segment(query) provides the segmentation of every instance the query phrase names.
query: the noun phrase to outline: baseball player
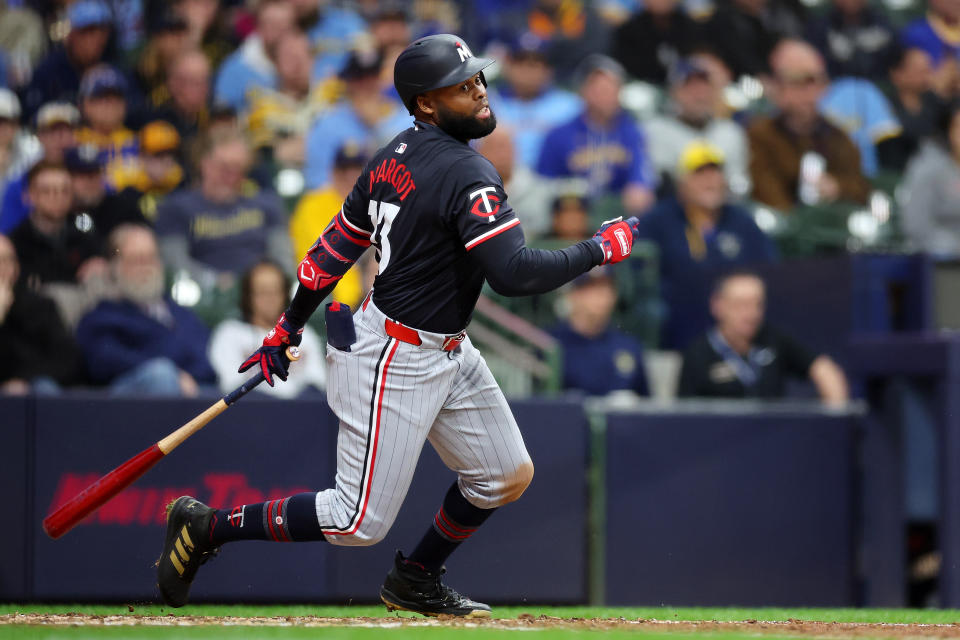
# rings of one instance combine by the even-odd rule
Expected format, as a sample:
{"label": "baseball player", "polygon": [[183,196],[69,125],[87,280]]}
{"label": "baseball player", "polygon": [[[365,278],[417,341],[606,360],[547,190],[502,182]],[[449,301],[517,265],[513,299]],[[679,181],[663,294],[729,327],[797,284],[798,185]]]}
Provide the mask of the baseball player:
{"label": "baseball player", "polygon": [[394,68],[394,85],[415,122],[374,155],[336,216],[298,266],[299,287],[292,302],[258,350],[239,369],[260,368],[269,384],[287,377],[286,347],[298,344],[305,323],[344,274],[372,243],[380,265],[372,290],[351,319],[336,302],[328,306],[328,402],[340,420],[335,488],[260,503],[215,510],[186,495],[172,504],[158,574],[159,589],[168,606],[182,607],[199,566],[224,544],[235,540],[316,541],[358,546],[375,544],[386,535],[400,509],[426,439],[457,476],[422,539],[407,557],[398,551],[379,593],[387,608],[408,610],[427,615],[490,616],[490,606],[464,597],[441,582],[444,560],[485,522],[495,509],[520,497],[533,477],[533,465],[507,403],[483,359],[465,332],[484,281],[504,295],[526,295],[550,291],[597,265],[622,261],[632,250],[635,220],[606,222],[593,238],[555,252],[528,248],[497,172],[467,141],[492,133],[497,122],[488,102],[483,70],[494,61],[475,57],[462,38],[444,33],[416,40],[401,53]]}

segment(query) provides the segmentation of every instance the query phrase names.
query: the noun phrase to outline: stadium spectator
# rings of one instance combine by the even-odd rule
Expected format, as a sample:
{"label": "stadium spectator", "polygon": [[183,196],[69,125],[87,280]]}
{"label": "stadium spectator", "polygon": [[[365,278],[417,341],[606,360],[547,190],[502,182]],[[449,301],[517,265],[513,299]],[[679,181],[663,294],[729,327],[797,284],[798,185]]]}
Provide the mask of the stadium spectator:
{"label": "stadium spectator", "polygon": [[115,186],[125,172],[131,171],[137,152],[137,142],[135,133],[124,126],[127,110],[126,94],[127,82],[117,69],[107,65],[99,65],[87,70],[82,79],[78,93],[80,110],[85,124],[76,131],[76,140],[79,145],[89,145],[97,148],[106,171],[106,178],[111,185]]}
{"label": "stadium spectator", "polygon": [[[72,104],[60,102],[45,104],[37,113],[36,122],[37,137],[40,143],[40,157],[52,163],[63,163],[65,151],[75,145],[75,133],[80,120],[79,112]],[[26,218],[28,212],[26,175],[30,167],[36,162],[32,162],[18,176],[9,178],[0,208],[0,233],[9,233]]]}
{"label": "stadium spectator", "polygon": [[609,30],[592,5],[584,2],[569,2],[562,0],[532,0],[526,19],[526,30],[548,42],[547,55],[548,60],[562,82],[568,82],[574,78],[578,65],[591,54],[608,50]]}
{"label": "stadium spectator", "polygon": [[64,325],[53,302],[33,292],[19,277],[19,264],[13,244],[6,236],[0,234],[0,394],[18,394],[51,391],[75,381],[79,368],[79,352],[73,338]]}
{"label": "stadium spectator", "polygon": [[685,349],[677,395],[684,397],[777,398],[785,396],[787,377],[811,379],[824,403],[841,407],[850,397],[844,372],[828,355],[812,352],[789,336],[765,324],[765,287],[762,279],[756,274],[746,271],[735,271],[719,279],[710,298],[710,310],[717,324]]}
{"label": "stadium spectator", "polygon": [[580,90],[584,103],[584,110],[572,120],[551,130],[545,138],[537,165],[537,172],[547,178],[582,178],[587,181],[589,197],[620,196],[624,210],[630,213],[643,212],[653,203],[656,178],[646,147],[645,137],[630,115],[623,109],[619,101],[619,93],[624,77],[623,67],[608,56],[594,54],[582,62]]}
{"label": "stadium spectator", "polygon": [[[223,3],[219,0],[173,0],[169,6],[176,13],[182,16],[187,21],[189,47],[201,50],[208,60],[211,68],[218,68],[224,60],[236,47],[228,17],[232,15],[230,11],[222,11]],[[164,9],[165,2],[158,2],[159,8]]]}
{"label": "stadium spectator", "polygon": [[810,44],[796,40],[784,40],[771,55],[771,91],[776,110],[772,116],[756,118],[749,127],[751,181],[755,200],[784,211],[791,209],[799,202],[814,204],[839,200],[866,202],[870,188],[861,171],[860,155],[855,145],[842,130],[828,122],[820,113],[818,103],[828,86],[828,81],[821,56]]}
{"label": "stadium spectator", "polygon": [[317,114],[327,105],[321,91],[311,91],[311,76],[312,56],[308,37],[301,33],[290,33],[276,45],[277,88],[255,87],[249,91],[249,109],[245,119],[252,143],[266,161],[287,167],[303,167],[305,136]]}
{"label": "stadium spectator", "polygon": [[581,241],[589,236],[592,228],[589,210],[589,203],[584,197],[574,194],[562,194],[553,199],[551,206],[551,225],[548,237],[552,239],[572,243]]}
{"label": "stadium spectator", "polygon": [[564,297],[569,314],[565,322],[553,328],[550,332],[560,343],[563,353],[563,376],[562,385],[565,390],[577,390],[596,397],[620,390],[629,390],[641,395],[647,395],[648,391],[644,369],[642,345],[635,339],[612,326],[611,317],[619,296],[612,274],[608,267],[598,267],[580,276],[570,283]]}
{"label": "stadium spectator", "polygon": [[[352,143],[346,143],[337,150],[329,183],[303,195],[290,218],[289,229],[295,257],[300,260],[317,241],[323,231],[339,211],[344,201],[349,194],[369,158],[360,146]],[[333,294],[334,299],[355,308],[362,296],[363,290],[362,275],[359,268],[355,267],[347,271],[337,286]]]}
{"label": "stadium spectator", "polygon": [[549,231],[550,223],[549,203],[553,195],[551,185],[542,180],[528,167],[516,162],[517,153],[514,142],[517,138],[513,129],[506,125],[498,124],[497,128],[490,134],[476,142],[476,149],[490,161],[502,179],[506,193],[509,193],[511,204],[522,223],[526,237],[530,239],[542,236]]}
{"label": "stadium spectator", "polygon": [[116,226],[125,223],[147,224],[147,220],[132,200],[121,198],[116,192],[108,192],[103,160],[96,147],[89,145],[81,145],[68,151],[65,160],[65,165],[70,173],[73,196],[73,204],[70,217],[78,228],[89,229],[101,239],[105,239]]}
{"label": "stadium spectator", "polygon": [[490,98],[499,123],[513,129],[517,153],[516,166],[531,168],[536,166],[543,140],[549,130],[568,121],[581,111],[582,105],[577,96],[553,84],[553,72],[546,55],[546,42],[532,33],[525,33],[514,42],[503,64],[503,76],[505,81],[495,90]]}
{"label": "stadium spectator", "polygon": [[38,140],[27,129],[20,126],[21,109],[19,101],[15,93],[6,88],[0,88],[0,196],[4,192],[9,181],[19,178],[39,157],[41,153],[41,147]]}
{"label": "stadium spectator", "polygon": [[715,13],[702,24],[701,42],[717,52],[731,70],[735,79],[745,75],[758,76],[769,71],[769,57],[778,41],[786,37],[795,37],[801,35],[806,19],[803,5],[797,0],[719,0]]}
{"label": "stadium spectator", "polygon": [[671,185],[681,152],[694,140],[706,140],[720,149],[724,155],[727,181],[732,192],[740,197],[748,194],[750,190],[748,167],[748,145],[744,129],[729,118],[717,115],[717,105],[722,99],[721,95],[722,87],[712,79],[711,72],[698,56],[679,61],[670,71],[670,103],[663,115],[658,115],[650,119],[645,127],[648,136],[651,158],[661,177],[668,177],[663,182]]}
{"label": "stadium spectator", "polygon": [[135,225],[120,225],[109,237],[110,271],[117,293],[117,298],[102,301],[79,321],[77,336],[89,377],[93,383],[107,386],[111,394],[170,395],[195,396],[202,385],[215,383],[216,377],[206,357],[208,336],[207,328],[188,310],[180,307],[164,296],[164,266],[159,256],[155,236],[148,228]]}
{"label": "stadium spectator", "polygon": [[[259,262],[244,274],[240,283],[240,303],[242,320],[227,319],[218,324],[212,332],[209,344],[208,357],[216,373],[220,390],[226,394],[249,378],[249,373],[237,373],[237,364],[258,348],[266,332],[273,328],[277,318],[287,307],[290,300],[291,282],[284,270],[272,262]],[[255,390],[277,398],[294,398],[310,390],[323,390],[325,386],[325,366],[321,341],[311,327],[305,327],[301,337],[301,359],[291,364],[287,382],[271,386],[262,383]]]}
{"label": "stadium spectator", "polygon": [[848,77],[836,80],[832,83],[820,102],[820,108],[823,114],[846,133],[857,146],[859,151],[862,171],[867,176],[875,176],[879,165],[879,157],[887,154],[885,148],[895,143],[894,139],[900,135],[901,127],[886,97],[871,81],[861,78]]}
{"label": "stadium spectator", "polygon": [[346,63],[350,51],[360,46],[360,42],[367,37],[366,24],[363,18],[350,6],[341,6],[328,2],[321,3],[314,0],[291,0],[295,10],[298,28],[307,34],[314,48],[318,50],[313,69],[313,78],[317,81],[336,76]]}
{"label": "stadium spectator", "polygon": [[27,198],[30,208],[27,218],[9,235],[18,253],[22,275],[31,286],[55,282],[80,283],[104,273],[107,264],[100,255],[101,242],[92,228],[76,224],[69,218],[73,194],[70,174],[64,165],[42,160],[27,173]]}
{"label": "stadium spectator", "polygon": [[832,0],[829,10],[824,15],[811,19],[807,24],[805,38],[818,49],[825,59],[829,76],[836,78],[851,76],[867,78],[877,82],[884,78],[897,45],[897,34],[882,10],[869,6],[868,0]]}
{"label": "stadium spectator", "polygon": [[677,195],[663,200],[641,218],[638,227],[639,237],[653,242],[659,251],[660,291],[665,313],[661,334],[662,345],[669,349],[680,349],[709,325],[709,315],[706,303],[710,286],[719,271],[737,266],[769,262],[775,259],[776,251],[770,239],[763,234],[746,210],[728,202],[727,187],[723,171],[724,160],[721,150],[707,143],[698,141],[687,146],[681,155],[677,169]]}
{"label": "stadium spectator", "polygon": [[[331,170],[336,149],[349,141],[366,148],[375,148],[387,142],[412,124],[410,116],[400,102],[388,96],[381,84],[381,73],[382,57],[375,52],[365,50],[352,53],[340,75],[345,84],[345,98],[318,117],[307,134],[305,176],[308,188],[316,188],[329,182]],[[391,88],[390,93],[396,95]]]}
{"label": "stadium spectator", "polygon": [[[208,100],[209,102],[211,70],[210,64],[205,54],[198,49],[188,49],[176,57],[171,63],[167,73],[167,89],[170,97],[156,108],[155,118],[165,120],[176,128],[182,142],[182,150],[192,145],[196,137],[207,124],[209,119]],[[181,154],[181,161],[186,160],[185,155]]]}
{"label": "stadium spectator", "polygon": [[612,39],[612,56],[622,64],[630,76],[636,79],[659,85],[665,84],[670,70],[682,58],[689,54],[697,39],[698,28],[678,0],[648,0],[643,3],[643,8],[616,29]]}
{"label": "stadium spectator", "polygon": [[155,107],[169,100],[169,92],[167,88],[167,71],[172,62],[189,44],[188,23],[180,14],[168,9],[158,16],[154,22],[148,25],[149,35],[135,66],[135,77],[150,106]]}
{"label": "stadium spectator", "polygon": [[155,221],[157,208],[162,199],[181,185],[184,179],[184,171],[177,158],[177,153],[180,146],[180,137],[173,125],[163,120],[156,120],[145,125],[141,130],[139,136],[139,154],[135,171],[125,175],[126,180],[116,185],[119,190],[117,194],[124,208],[137,210],[151,226]]}
{"label": "stadium spectator", "polygon": [[918,48],[899,48],[889,72],[890,83],[889,100],[896,117],[901,125],[901,133],[895,140],[897,145],[892,151],[879,156],[881,167],[889,171],[902,172],[911,157],[915,154],[923,140],[934,135],[942,112],[946,107],[942,98],[934,91],[932,62],[928,52]]}
{"label": "stadium spectator", "polygon": [[32,117],[42,105],[52,101],[75,101],[83,72],[103,61],[111,31],[111,16],[109,8],[99,0],[79,0],[69,5],[67,12],[69,31],[62,46],[51,50],[37,66],[23,94],[23,107],[27,117]]}
{"label": "stadium spectator", "polygon": [[960,213],[956,208],[956,194],[960,193],[960,106],[955,104],[949,109],[944,110],[940,118],[940,129],[935,137],[923,143],[918,153],[909,163],[902,185],[904,196],[902,200],[901,222],[903,231],[916,249],[936,256],[954,258],[960,257]]}
{"label": "stadium spectator", "polygon": [[408,10],[409,3],[398,0],[385,1],[381,0],[376,3],[374,9],[371,14],[367,16],[367,29],[372,39],[372,46],[384,56],[383,70],[385,77],[385,84],[392,85],[392,76],[393,64],[400,53],[413,39],[412,34],[412,27]]}
{"label": "stadium spectator", "polygon": [[200,151],[200,180],[197,188],[177,192],[166,197],[157,211],[156,227],[164,260],[174,270],[187,270],[206,290],[216,286],[227,289],[254,263],[266,257],[286,267],[292,267],[293,263],[282,204],[274,193],[256,190],[247,196],[244,189],[252,158],[248,143],[239,133],[227,133],[204,139]]}
{"label": "stadium spectator", "polygon": [[937,71],[945,77],[952,77],[955,83],[958,72],[958,60],[960,60],[960,32],[956,29],[960,20],[960,4],[949,0],[928,0],[926,14],[905,26],[900,35],[902,44],[909,48],[920,48],[928,53]]}
{"label": "stadium spectator", "polygon": [[264,0],[257,4],[256,15],[256,31],[248,36],[240,47],[226,58],[218,71],[214,88],[214,102],[230,105],[238,111],[246,109],[249,91],[256,87],[273,87],[276,83],[276,50],[278,43],[295,29],[295,15],[294,8],[288,0]]}

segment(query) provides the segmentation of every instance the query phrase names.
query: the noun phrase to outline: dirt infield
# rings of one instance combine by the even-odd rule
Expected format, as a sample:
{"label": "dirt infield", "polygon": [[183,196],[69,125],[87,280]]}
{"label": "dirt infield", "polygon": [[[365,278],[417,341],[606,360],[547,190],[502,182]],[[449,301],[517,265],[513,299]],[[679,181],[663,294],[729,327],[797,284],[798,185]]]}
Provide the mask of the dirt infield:
{"label": "dirt infield", "polygon": [[0,616],[0,625],[79,626],[145,626],[188,627],[209,625],[255,627],[362,627],[386,628],[447,627],[513,629],[632,630],[654,632],[730,632],[838,638],[857,637],[884,638],[960,638],[960,624],[913,624],[847,623],[794,620],[775,622],[748,620],[736,622],[696,621],[673,621],[615,618],[564,618],[524,614],[514,619],[493,619],[465,620],[450,616],[432,619],[413,617],[363,617],[341,618],[317,617],[244,617],[186,616],[93,615],[76,613],[59,614],[16,613]]}

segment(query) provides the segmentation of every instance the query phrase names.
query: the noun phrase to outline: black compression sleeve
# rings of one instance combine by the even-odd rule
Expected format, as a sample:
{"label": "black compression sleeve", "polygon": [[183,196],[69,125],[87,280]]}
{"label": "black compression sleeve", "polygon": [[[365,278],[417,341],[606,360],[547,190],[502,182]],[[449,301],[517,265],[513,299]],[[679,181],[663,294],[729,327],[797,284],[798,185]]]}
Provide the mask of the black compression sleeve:
{"label": "black compression sleeve", "polygon": [[298,329],[304,327],[311,316],[327,296],[332,292],[337,282],[317,290],[313,290],[300,284],[290,304],[285,313],[285,317],[289,323]]}
{"label": "black compression sleeve", "polygon": [[542,293],[555,289],[602,262],[602,251],[597,243],[589,239],[560,250],[551,251],[526,247],[520,227],[514,227],[474,247],[470,253],[483,268],[488,282],[497,293],[508,296],[518,296]]}

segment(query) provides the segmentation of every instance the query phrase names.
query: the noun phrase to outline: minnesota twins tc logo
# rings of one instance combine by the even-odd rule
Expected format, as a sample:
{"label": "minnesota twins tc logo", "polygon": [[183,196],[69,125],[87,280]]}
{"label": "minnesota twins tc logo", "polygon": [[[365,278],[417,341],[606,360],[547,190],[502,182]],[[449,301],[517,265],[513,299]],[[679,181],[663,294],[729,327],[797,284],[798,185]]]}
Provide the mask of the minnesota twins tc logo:
{"label": "minnesota twins tc logo", "polygon": [[501,201],[499,196],[495,193],[497,188],[493,186],[487,186],[474,191],[468,195],[468,199],[471,203],[470,213],[482,217],[488,217],[488,222],[493,222],[496,214],[499,210]]}

